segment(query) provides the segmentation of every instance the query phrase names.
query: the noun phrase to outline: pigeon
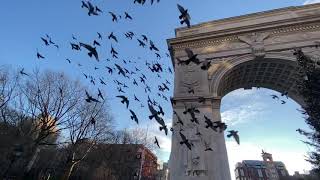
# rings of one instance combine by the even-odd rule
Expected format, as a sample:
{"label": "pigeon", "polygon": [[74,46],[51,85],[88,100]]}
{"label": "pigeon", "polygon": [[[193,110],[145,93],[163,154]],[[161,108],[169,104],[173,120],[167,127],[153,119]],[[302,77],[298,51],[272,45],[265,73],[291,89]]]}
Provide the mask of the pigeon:
{"label": "pigeon", "polygon": [[88,76],[87,75],[83,73],[83,74],[87,80]]}
{"label": "pigeon", "polygon": [[127,77],[125,72],[121,66],[117,64],[115,64],[115,65],[118,70],[118,74],[120,74],[124,76],[125,77]]}
{"label": "pigeon", "polygon": [[94,15],[98,15],[98,14],[95,7],[88,1],[86,2],[82,1],[82,6],[80,7],[85,8],[89,9],[88,10],[88,14],[89,16]]}
{"label": "pigeon", "polygon": [[125,13],[125,19],[129,19],[132,20],[133,19],[126,11]]}
{"label": "pigeon", "polygon": [[78,44],[70,43],[71,45],[72,50],[81,50],[79,45]]}
{"label": "pigeon", "polygon": [[159,104],[158,106],[159,109],[158,114],[161,115],[161,113],[163,117],[164,115],[164,113],[162,108]]}
{"label": "pigeon", "polygon": [[159,51],[159,49],[154,45],[153,41],[150,40],[150,47],[149,47],[152,52],[152,50]]}
{"label": "pigeon", "polygon": [[188,12],[188,9],[184,9],[181,5],[177,4],[178,9],[180,12],[180,14],[179,19],[181,20],[180,23],[181,24],[185,23],[189,29],[190,27],[190,20],[191,18]]}
{"label": "pigeon", "polygon": [[96,46],[101,46],[100,43],[95,40],[94,39],[93,44],[94,46],[98,45]]}
{"label": "pigeon", "polygon": [[153,108],[152,104],[148,103],[149,111],[150,109],[151,115],[150,114],[149,118],[151,121],[154,117],[155,119],[161,126],[159,129],[160,129],[160,131],[164,130],[166,135],[168,134],[168,130],[166,125],[165,124],[164,120],[160,117],[159,116],[157,111]]}
{"label": "pigeon", "polygon": [[90,95],[89,94],[86,90],[85,92],[87,97],[85,100],[87,100],[85,101],[89,103],[94,102],[100,102],[100,101],[94,98]]}
{"label": "pigeon", "polygon": [[188,48],[186,48],[185,51],[186,52],[189,59],[187,61],[193,62],[194,63],[198,65],[201,63],[199,59],[197,57],[198,54],[194,54],[192,50]]}
{"label": "pigeon", "polygon": [[[104,97],[103,97],[102,93],[98,87],[98,97],[100,97],[103,101],[104,99]],[[101,80],[101,79],[100,78],[100,80]]]}
{"label": "pigeon", "polygon": [[125,104],[126,102],[126,105],[127,109],[129,105],[129,101],[128,98],[122,95],[118,95],[120,96],[115,96],[122,99],[121,102],[123,104]]}
{"label": "pigeon", "polygon": [[159,149],[160,147],[159,142],[158,141],[156,137],[155,136],[155,141],[154,142],[158,147]]}
{"label": "pigeon", "polygon": [[144,42],[138,39],[137,39],[139,43],[139,47],[140,46],[144,48],[146,45]]}
{"label": "pigeon", "polygon": [[117,15],[112,12],[109,12],[109,13],[112,17],[112,21],[115,22],[119,21],[118,20],[117,16],[115,16]]}
{"label": "pigeon", "polygon": [[191,145],[188,140],[185,136],[185,135],[180,132],[179,133],[182,140],[180,143],[181,145],[184,144],[186,145],[189,150],[191,150]]}
{"label": "pigeon", "polygon": [[41,40],[46,44],[44,45],[49,46],[49,44],[48,40],[42,37],[41,36]]}
{"label": "pigeon", "polygon": [[22,68],[19,73],[22,75],[29,76],[28,74],[24,72],[24,68]]}
{"label": "pigeon", "polygon": [[272,98],[278,100],[279,100],[279,97],[276,95],[271,95]]}
{"label": "pigeon", "polygon": [[98,32],[97,33],[98,35],[98,39],[102,39],[102,35]]}
{"label": "pigeon", "polygon": [[99,79],[101,84],[106,85],[107,85],[100,77]]}
{"label": "pigeon", "polygon": [[210,120],[212,119],[210,119],[206,116],[204,114],[205,122],[207,125],[206,124],[205,128],[209,128],[209,126],[212,130],[217,131],[215,127],[213,122]]}
{"label": "pigeon", "polygon": [[131,110],[129,110],[131,114],[130,118],[133,120],[138,124],[139,124],[138,118],[137,117],[135,113],[135,112],[130,109]]}
{"label": "pigeon", "polygon": [[148,39],[146,35],[141,35],[143,39],[143,41],[148,42]]}
{"label": "pigeon", "polygon": [[97,52],[95,47],[93,47],[90,45],[84,43],[80,43],[80,47],[81,46],[87,49],[89,52],[88,54],[90,58],[91,57],[94,56],[97,61],[99,61],[98,53]]}
{"label": "pigeon", "polygon": [[37,53],[37,58],[40,59],[45,59],[45,57],[38,52]]}
{"label": "pigeon", "polygon": [[135,94],[134,96],[134,100],[140,102],[140,101],[136,96]]}
{"label": "pigeon", "polygon": [[179,115],[178,115],[176,111],[174,111],[175,116],[176,115],[178,122],[177,123],[182,125],[183,127],[184,124],[182,120]]}
{"label": "pigeon", "polygon": [[220,121],[212,122],[216,125],[214,125],[215,130],[217,128],[219,128],[219,132],[222,133],[225,129],[226,131],[227,125],[226,124]]}
{"label": "pigeon", "polygon": [[232,135],[236,141],[238,145],[240,145],[240,141],[238,133],[238,131],[230,130],[229,132],[228,130],[229,134],[227,136],[229,139]]}
{"label": "pigeon", "polygon": [[118,42],[117,38],[113,33],[112,31],[108,37],[108,39],[112,39],[116,42]]}

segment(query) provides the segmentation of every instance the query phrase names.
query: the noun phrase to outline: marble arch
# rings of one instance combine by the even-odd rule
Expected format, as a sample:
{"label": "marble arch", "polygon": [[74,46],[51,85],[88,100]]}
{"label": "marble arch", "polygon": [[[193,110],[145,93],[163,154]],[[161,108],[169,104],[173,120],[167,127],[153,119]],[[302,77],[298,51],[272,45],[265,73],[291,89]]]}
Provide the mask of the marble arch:
{"label": "marble arch", "polygon": [[[221,98],[230,91],[241,88],[264,87],[279,91],[288,91],[290,97],[303,106],[303,102],[297,90],[296,81],[298,70],[293,52],[293,48],[300,48],[314,60],[319,61],[320,57],[319,49],[315,48],[315,44],[320,44],[320,4],[311,4],[313,5],[296,6],[228,18],[194,25],[190,28],[178,28],[175,32],[177,37],[167,40],[175,70],[174,101],[173,109],[180,117],[184,121],[184,125],[177,124],[177,116],[173,115],[173,122],[172,148],[169,163],[171,180],[231,180],[224,134],[205,128],[204,115],[214,121],[221,121],[220,108]],[[211,62],[211,67],[207,70],[203,70],[193,63],[189,65],[177,65],[177,58],[184,60],[188,57],[185,51],[187,47],[197,54],[200,60],[206,60]],[[185,107],[196,107],[201,111],[194,116],[199,120],[199,124],[190,121],[191,117],[188,113],[184,114]],[[181,140],[179,132],[182,128],[185,135],[194,145],[191,150],[180,144]],[[207,147],[211,147],[214,151],[204,151]],[[199,102],[199,97],[203,97],[204,102]]]}

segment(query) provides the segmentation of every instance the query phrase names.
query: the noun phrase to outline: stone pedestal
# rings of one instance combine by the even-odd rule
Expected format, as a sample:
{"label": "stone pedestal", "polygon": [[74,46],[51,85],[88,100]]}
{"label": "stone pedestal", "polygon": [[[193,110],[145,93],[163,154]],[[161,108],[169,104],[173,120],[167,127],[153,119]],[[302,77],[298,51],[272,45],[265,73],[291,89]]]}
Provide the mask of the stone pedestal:
{"label": "stone pedestal", "polygon": [[[220,99],[213,100],[208,98],[205,103],[198,103],[197,100],[193,101],[188,100],[178,101],[174,109],[184,124],[183,126],[177,122],[177,115],[173,114],[173,125],[174,131],[172,137],[172,149],[169,163],[171,179],[174,180],[231,180],[224,136],[224,132],[216,132],[210,128],[206,128],[205,116],[213,121],[221,121],[220,112]],[[196,113],[196,117],[200,124],[191,121],[190,113],[184,114],[185,106],[195,105],[200,112],[201,113]],[[180,130],[193,145],[190,151],[185,144],[180,144],[181,141]],[[213,151],[204,151],[208,148],[212,148]],[[197,159],[194,165],[192,159]],[[200,176],[196,175],[198,171],[202,173],[198,173]]]}

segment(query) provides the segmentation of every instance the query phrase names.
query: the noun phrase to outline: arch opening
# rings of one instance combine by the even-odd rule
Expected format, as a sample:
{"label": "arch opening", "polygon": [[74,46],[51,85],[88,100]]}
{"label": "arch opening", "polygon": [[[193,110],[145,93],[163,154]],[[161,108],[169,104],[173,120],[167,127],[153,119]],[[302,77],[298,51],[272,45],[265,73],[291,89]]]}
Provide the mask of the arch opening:
{"label": "arch opening", "polygon": [[281,59],[269,58],[263,59],[256,59],[247,61],[236,65],[231,68],[223,73],[220,79],[217,83],[218,88],[216,92],[218,96],[222,97],[234,90],[243,88],[246,89],[251,89],[252,87],[261,88],[265,88],[277,91],[281,93],[284,92],[288,92],[288,96],[302,106],[304,105],[303,98],[300,96],[299,91],[297,84],[297,81],[299,77],[299,72],[300,68],[295,61]]}

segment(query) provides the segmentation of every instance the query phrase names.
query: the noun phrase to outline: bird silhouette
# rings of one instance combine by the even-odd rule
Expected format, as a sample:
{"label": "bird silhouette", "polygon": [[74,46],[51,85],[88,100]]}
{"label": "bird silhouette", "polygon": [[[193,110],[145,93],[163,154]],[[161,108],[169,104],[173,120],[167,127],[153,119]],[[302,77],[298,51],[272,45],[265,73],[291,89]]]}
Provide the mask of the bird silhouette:
{"label": "bird silhouette", "polygon": [[98,15],[98,13],[96,9],[97,8],[93,6],[90,1],[84,2],[86,1],[82,1],[82,6],[80,7],[85,8],[89,9],[88,10],[88,14],[89,16],[94,15]]}
{"label": "bird silhouette", "polygon": [[139,123],[139,121],[135,113],[135,112],[130,109],[131,110],[129,110],[131,114],[130,118],[132,119],[130,120],[134,120],[138,125]]}
{"label": "bird silhouette", "polygon": [[18,72],[22,75],[29,76],[28,74],[24,72],[24,68],[23,68]]}
{"label": "bird silhouette", "polygon": [[107,85],[100,77],[99,79],[101,84],[106,85]]}
{"label": "bird silhouette", "polygon": [[158,147],[159,149],[160,147],[160,146],[157,138],[155,136],[155,141],[154,142]]}
{"label": "bird silhouette", "polygon": [[134,100],[140,102],[140,101],[136,96],[135,94],[134,96]]}
{"label": "bird silhouette", "polygon": [[93,42],[94,47],[95,46],[101,46],[100,43],[95,40]]}
{"label": "bird silhouette", "polygon": [[112,39],[116,42],[118,42],[117,38],[113,33],[112,31],[108,37],[108,39]]}
{"label": "bird silhouette", "polygon": [[117,64],[115,64],[115,65],[118,70],[118,74],[120,75],[120,74],[124,76],[125,77],[127,77],[125,72],[121,66]]}
{"label": "bird silhouette", "polygon": [[41,40],[46,44],[44,45],[49,46],[49,44],[48,40],[42,37],[41,36]]}
{"label": "bird silhouette", "polygon": [[97,38],[102,40],[102,36],[101,33],[97,32],[98,36],[99,37]]}
{"label": "bird silhouette", "polygon": [[176,111],[174,111],[175,116],[176,115],[178,122],[177,123],[182,125],[183,127],[184,124],[182,120]]}
{"label": "bird silhouette", "polygon": [[227,136],[229,139],[232,135],[233,137],[236,141],[238,145],[240,145],[240,141],[238,133],[238,131],[231,130],[227,132],[229,132],[229,134]]}
{"label": "bird silhouette", "polygon": [[70,43],[71,45],[72,50],[79,50],[77,51],[81,50],[80,46],[78,44]]}
{"label": "bird silhouette", "polygon": [[112,21],[115,22],[119,21],[118,20],[117,15],[112,12],[109,12],[109,13],[112,17]]}
{"label": "bird silhouette", "polygon": [[184,24],[185,23],[189,29],[190,27],[190,20],[191,18],[188,12],[188,9],[183,8],[181,5],[177,4],[178,9],[180,12],[179,20],[180,18],[180,21],[181,19],[180,24]]}
{"label": "bird silhouette", "polygon": [[37,51],[37,55],[36,55],[38,59],[45,59],[45,57],[38,52]]}
{"label": "bird silhouette", "polygon": [[148,39],[146,35],[141,35],[143,39],[142,41],[148,42]]}
{"label": "bird silhouette", "polygon": [[139,39],[137,39],[139,43],[139,47],[140,46],[144,48],[146,45],[144,42]]}
{"label": "bird silhouette", "polygon": [[181,146],[183,144],[185,144],[189,150],[191,150],[191,145],[188,140],[185,136],[186,135],[182,134],[181,130],[179,133],[182,140],[183,141],[180,141]]}
{"label": "bird silhouette", "polygon": [[151,114],[149,117],[150,120],[154,119],[153,118],[162,126],[158,129],[160,129],[160,131],[164,130],[166,135],[168,134],[168,130],[166,125],[165,124],[164,120],[159,116],[158,111],[157,111],[153,108],[152,103],[151,105],[148,101],[149,112],[150,110]]}
{"label": "bird silhouette", "polygon": [[113,47],[114,46],[111,46],[111,50],[110,53],[111,53],[113,58],[119,58],[117,57],[118,53]]}
{"label": "bird silhouette", "polygon": [[88,53],[89,57],[90,57],[94,56],[97,61],[99,61],[98,53],[97,52],[95,47],[93,47],[90,45],[84,43],[80,43],[80,47],[81,46],[85,48],[89,51]]}
{"label": "bird silhouette", "polygon": [[132,20],[133,19],[126,11],[125,13],[125,19],[129,19]]}
{"label": "bird silhouette", "polygon": [[212,119],[210,119],[206,116],[204,114],[205,122],[207,125],[206,124],[205,128],[210,128],[215,131],[217,131],[215,127],[213,122],[210,120]]}
{"label": "bird silhouette", "polygon": [[126,104],[127,109],[129,105],[129,101],[127,97],[122,95],[117,95],[119,96],[115,96],[122,99],[121,102],[122,104]]}
{"label": "bird silhouette", "polygon": [[94,98],[86,91],[85,92],[87,97],[86,100],[85,98],[86,102],[90,103],[93,102],[98,102],[96,103],[100,102],[100,101]]}
{"label": "bird silhouette", "polygon": [[100,97],[103,101],[104,99],[104,98],[102,93],[98,87],[98,97]]}
{"label": "bird silhouette", "polygon": [[276,95],[269,95],[274,99],[279,100],[279,97]]}
{"label": "bird silhouette", "polygon": [[221,133],[225,130],[227,129],[227,125],[224,123],[220,121],[216,121],[215,123],[214,121],[214,128],[219,128],[219,132]]}
{"label": "bird silhouette", "polygon": [[159,105],[158,106],[159,109],[158,114],[164,116],[164,112],[162,107]]}
{"label": "bird silhouette", "polygon": [[149,48],[152,52],[152,50],[159,51],[159,49],[154,45],[153,41],[150,40],[150,47]]}

